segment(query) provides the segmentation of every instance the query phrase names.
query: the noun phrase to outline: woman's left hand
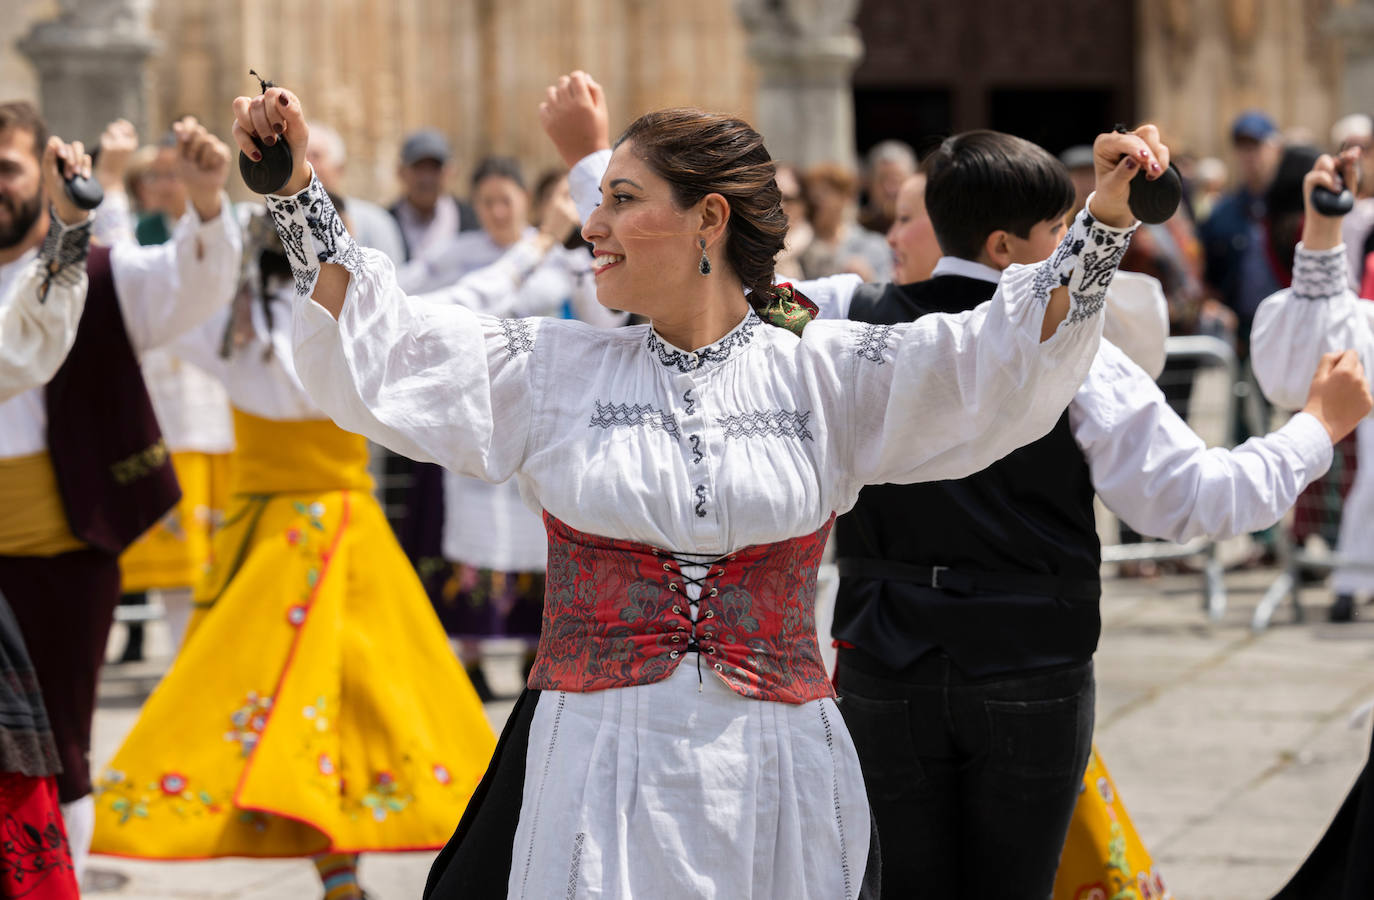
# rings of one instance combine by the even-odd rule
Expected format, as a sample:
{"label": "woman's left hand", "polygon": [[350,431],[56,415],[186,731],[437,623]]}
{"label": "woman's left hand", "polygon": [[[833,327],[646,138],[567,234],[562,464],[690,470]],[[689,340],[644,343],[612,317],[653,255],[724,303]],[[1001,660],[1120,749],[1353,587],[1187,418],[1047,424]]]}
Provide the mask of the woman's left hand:
{"label": "woman's left hand", "polygon": [[1089,212],[1106,226],[1122,228],[1132,225],[1136,220],[1129,206],[1130,182],[1141,173],[1150,181],[1159,178],[1168,167],[1170,159],[1169,149],[1161,142],[1158,128],[1146,123],[1130,133],[1108,132],[1098,136],[1093,146],[1096,177],[1095,193]]}
{"label": "woman's left hand", "polygon": [[257,96],[240,96],[233,101],[234,121],[233,136],[240,150],[254,160],[262,158],[252,139],[254,135],[269,147],[279,140],[285,140],[293,153],[293,173],[282,193],[289,196],[309,187],[313,172],[306,159],[309,130],[299,98],[289,90],[274,86]]}

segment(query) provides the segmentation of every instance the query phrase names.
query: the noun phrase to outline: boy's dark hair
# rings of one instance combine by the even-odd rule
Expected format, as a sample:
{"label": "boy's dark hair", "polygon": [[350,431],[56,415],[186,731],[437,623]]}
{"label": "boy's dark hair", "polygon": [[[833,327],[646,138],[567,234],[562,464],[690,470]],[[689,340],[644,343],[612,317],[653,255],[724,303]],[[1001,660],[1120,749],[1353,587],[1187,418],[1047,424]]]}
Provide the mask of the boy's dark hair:
{"label": "boy's dark hair", "polygon": [[926,174],[925,203],[940,249],[945,255],[974,260],[981,255],[986,238],[994,231],[1005,230],[1025,239],[1036,224],[1064,216],[1073,206],[1076,191],[1064,164],[1039,146],[1016,136],[988,130],[976,130],[949,137],[922,161],[922,169]]}

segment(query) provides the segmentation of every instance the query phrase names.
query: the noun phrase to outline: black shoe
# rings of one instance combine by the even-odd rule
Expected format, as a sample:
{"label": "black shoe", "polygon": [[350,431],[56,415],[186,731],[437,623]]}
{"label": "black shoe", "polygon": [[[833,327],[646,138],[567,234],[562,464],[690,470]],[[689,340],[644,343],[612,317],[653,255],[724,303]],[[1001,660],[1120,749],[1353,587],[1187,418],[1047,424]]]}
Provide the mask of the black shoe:
{"label": "black shoe", "polygon": [[495,696],[489,685],[484,672],[480,663],[473,663],[465,666],[465,670],[471,683],[481,702],[486,703],[494,701]]}
{"label": "black shoe", "polygon": [[140,623],[132,623],[127,626],[127,641],[118,662],[123,663],[139,662],[144,660],[143,644],[144,640],[144,626]]}
{"label": "black shoe", "polygon": [[1353,621],[1356,614],[1353,594],[1338,594],[1328,609],[1328,621],[1335,623],[1347,623]]}

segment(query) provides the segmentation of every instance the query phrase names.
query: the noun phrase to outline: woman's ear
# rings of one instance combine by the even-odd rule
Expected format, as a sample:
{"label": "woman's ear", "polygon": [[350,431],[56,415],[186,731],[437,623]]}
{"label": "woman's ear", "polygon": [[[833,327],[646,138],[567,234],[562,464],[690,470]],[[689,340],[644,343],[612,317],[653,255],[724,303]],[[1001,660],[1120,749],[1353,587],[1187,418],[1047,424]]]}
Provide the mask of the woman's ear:
{"label": "woman's ear", "polygon": [[730,215],[730,209],[728,201],[721,195],[717,193],[712,193],[707,195],[699,201],[701,218],[700,235],[707,243],[708,248],[714,245],[723,237]]}

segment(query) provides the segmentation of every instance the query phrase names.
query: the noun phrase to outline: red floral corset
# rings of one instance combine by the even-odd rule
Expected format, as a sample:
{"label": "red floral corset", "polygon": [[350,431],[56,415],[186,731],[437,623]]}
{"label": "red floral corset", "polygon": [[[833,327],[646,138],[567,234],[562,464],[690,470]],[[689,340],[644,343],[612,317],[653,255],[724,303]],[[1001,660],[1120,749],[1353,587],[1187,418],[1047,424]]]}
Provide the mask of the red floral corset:
{"label": "red floral corset", "polygon": [[[814,617],[818,567],[834,516],[816,533],[776,543],[749,546],[717,559],[679,554],[628,541],[585,534],[544,513],[549,549],[544,614],[538,652],[528,683],[531,689],[585,692],[657,682],[672,675],[686,652],[694,650],[730,689],[748,698],[795,703],[835,696],[819,653]],[[701,592],[695,619],[685,590],[688,583],[700,583]],[[706,566],[706,574],[697,579],[684,576],[680,566]]]}

